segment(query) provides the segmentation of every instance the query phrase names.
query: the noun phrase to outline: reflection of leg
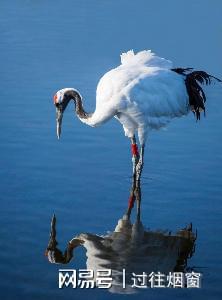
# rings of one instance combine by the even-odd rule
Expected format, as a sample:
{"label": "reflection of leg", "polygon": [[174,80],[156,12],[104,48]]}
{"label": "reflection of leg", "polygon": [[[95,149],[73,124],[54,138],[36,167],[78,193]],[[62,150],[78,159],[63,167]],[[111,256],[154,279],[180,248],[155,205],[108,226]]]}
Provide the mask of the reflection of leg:
{"label": "reflection of leg", "polygon": [[144,234],[144,230],[143,225],[141,221],[141,213],[140,215],[141,207],[141,195],[140,180],[137,180],[135,186],[135,188],[134,193],[137,205],[137,211],[136,220],[132,227],[132,243],[137,245],[141,243],[143,240]]}
{"label": "reflection of leg", "polygon": [[134,194],[136,199],[137,207],[137,221],[140,221],[140,218],[141,214],[140,216],[141,206],[141,191],[140,184],[140,180],[136,181],[136,182]]}
{"label": "reflection of leg", "polygon": [[139,160],[139,155],[138,148],[136,143],[136,139],[135,134],[132,139],[131,137],[131,146],[132,154],[133,170],[133,176],[137,175],[136,174],[136,167]]}
{"label": "reflection of leg", "polygon": [[126,214],[129,219],[131,214],[131,213],[133,206],[134,208],[135,197],[134,193],[135,189],[135,176],[133,176],[132,180],[132,184],[131,188],[130,195],[128,203],[128,206]]}
{"label": "reflection of leg", "polygon": [[136,166],[136,180],[140,180],[141,175],[143,167],[144,161],[144,152],[145,144],[143,144],[142,146],[141,144],[140,156],[139,160]]}
{"label": "reflection of leg", "polygon": [[132,183],[129,200],[128,202],[128,206],[126,214],[128,217],[129,219],[131,214],[132,209],[134,206],[135,201],[136,199],[137,207],[137,219],[140,220],[140,211],[141,199],[141,195],[140,180],[136,180],[136,179],[135,175],[132,179]]}

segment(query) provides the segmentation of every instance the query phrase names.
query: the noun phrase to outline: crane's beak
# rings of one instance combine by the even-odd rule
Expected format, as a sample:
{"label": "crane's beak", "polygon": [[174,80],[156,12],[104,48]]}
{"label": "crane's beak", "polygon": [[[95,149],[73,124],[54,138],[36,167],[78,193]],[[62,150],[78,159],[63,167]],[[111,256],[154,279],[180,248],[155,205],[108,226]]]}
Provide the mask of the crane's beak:
{"label": "crane's beak", "polygon": [[61,133],[61,131],[62,123],[63,113],[62,109],[59,107],[57,107],[56,109],[56,113],[57,129],[57,136],[59,140]]}

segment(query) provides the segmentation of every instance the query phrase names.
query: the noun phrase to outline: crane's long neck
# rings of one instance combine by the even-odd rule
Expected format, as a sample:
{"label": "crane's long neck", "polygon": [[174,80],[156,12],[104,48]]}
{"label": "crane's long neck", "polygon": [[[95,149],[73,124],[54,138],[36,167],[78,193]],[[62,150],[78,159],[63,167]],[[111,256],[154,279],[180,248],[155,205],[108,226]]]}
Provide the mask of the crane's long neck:
{"label": "crane's long neck", "polygon": [[87,113],[84,109],[83,107],[82,98],[78,91],[74,90],[75,89],[71,89],[65,92],[65,107],[66,107],[70,100],[74,100],[75,106],[75,111],[78,117],[81,121],[82,122],[92,127],[96,127],[99,126],[103,124],[113,117],[116,113],[116,109],[108,107],[108,109],[104,109],[106,110],[100,108],[100,110],[96,109],[95,112],[91,113]]}
{"label": "crane's long neck", "polygon": [[93,113],[88,113],[84,110],[83,105],[82,98],[80,94],[75,90],[70,90],[70,91],[66,93],[68,102],[72,99],[73,101],[74,99],[75,106],[75,110],[76,114],[80,120],[84,123],[89,125],[92,126],[92,119]]}

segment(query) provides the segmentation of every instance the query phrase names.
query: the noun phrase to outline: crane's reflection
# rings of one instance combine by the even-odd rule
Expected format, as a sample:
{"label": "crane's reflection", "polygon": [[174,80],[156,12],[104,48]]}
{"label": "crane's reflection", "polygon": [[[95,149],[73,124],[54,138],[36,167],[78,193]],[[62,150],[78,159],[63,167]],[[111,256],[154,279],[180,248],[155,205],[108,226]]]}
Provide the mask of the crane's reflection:
{"label": "crane's reflection", "polygon": [[[187,260],[194,254],[196,235],[192,232],[192,223],[185,228],[180,230],[174,234],[165,230],[153,231],[145,229],[141,220],[141,194],[140,181],[133,180],[127,209],[122,218],[118,220],[117,224],[114,230],[103,236],[90,233],[82,233],[76,236],[69,241],[64,252],[59,249],[56,237],[56,218],[54,214],[51,223],[50,239],[45,253],[50,263],[64,264],[68,264],[74,256],[74,249],[82,245],[86,250],[86,269],[94,271],[104,269],[112,269],[112,283],[111,292],[122,293],[129,293],[133,292],[131,285],[131,278],[132,272],[139,274],[144,272],[148,273],[160,271],[166,274],[170,272],[185,272],[187,265]],[[122,286],[122,270],[126,269],[126,285],[124,290]],[[134,206],[136,206],[136,221],[132,223],[130,217]]]}

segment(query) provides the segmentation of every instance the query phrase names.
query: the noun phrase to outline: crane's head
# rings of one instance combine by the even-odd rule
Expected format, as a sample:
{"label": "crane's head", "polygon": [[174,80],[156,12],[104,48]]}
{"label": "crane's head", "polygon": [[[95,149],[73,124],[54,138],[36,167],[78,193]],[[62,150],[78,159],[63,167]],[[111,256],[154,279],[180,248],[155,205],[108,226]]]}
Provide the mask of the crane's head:
{"label": "crane's head", "polygon": [[56,93],[53,98],[55,107],[56,107],[56,112],[57,130],[57,135],[58,139],[60,138],[62,125],[63,112],[64,112],[72,96],[73,89],[69,88],[65,88],[58,91]]}
{"label": "crane's head", "polygon": [[65,88],[60,90],[55,94],[53,98],[54,100],[54,104],[56,108],[57,131],[57,136],[59,140],[61,133],[61,131],[63,114],[68,104],[71,99],[74,100],[75,105],[76,109],[76,114],[77,114],[79,118],[85,119],[89,117],[90,115],[85,112],[83,108],[82,101],[82,97],[78,90],[77,90],[73,88]]}

